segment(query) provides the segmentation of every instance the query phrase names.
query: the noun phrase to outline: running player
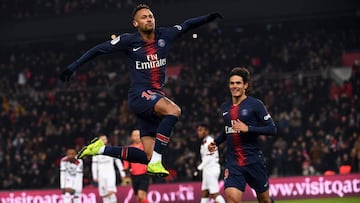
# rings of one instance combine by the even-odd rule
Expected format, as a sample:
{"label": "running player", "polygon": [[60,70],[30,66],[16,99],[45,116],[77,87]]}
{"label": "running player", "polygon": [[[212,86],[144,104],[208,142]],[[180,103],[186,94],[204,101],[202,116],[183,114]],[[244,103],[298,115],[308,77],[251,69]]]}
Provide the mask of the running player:
{"label": "running player", "polygon": [[63,195],[63,202],[66,203],[71,203],[72,198],[74,203],[79,203],[80,201],[83,184],[83,164],[82,160],[79,160],[74,157],[76,157],[76,153],[75,149],[69,148],[68,150],[67,148],[66,156],[61,159],[60,164],[60,188]]}
{"label": "running player", "polygon": [[129,57],[130,61],[129,67],[132,78],[132,82],[131,87],[128,93],[128,103],[131,110],[136,114],[140,128],[141,138],[144,147],[144,151],[138,149],[133,147],[116,147],[106,146],[99,140],[95,140],[78,153],[78,158],[100,154],[118,157],[124,160],[147,164],[147,173],[165,177],[170,173],[162,166],[162,155],[170,139],[171,133],[181,113],[179,106],[165,96],[162,90],[165,79],[165,69],[167,62],[167,57],[171,43],[176,39],[186,32],[218,18],[222,18],[221,14],[215,13],[186,20],[182,24],[171,27],[166,27],[156,28],[154,15],[148,6],[144,4],[140,4],[133,10],[133,25],[138,31],[130,34],[123,34],[110,41],[102,43],[92,48],[71,64],[61,73],[60,78],[63,81],[69,81],[73,73],[83,64],[97,56],[103,54],[117,52],[121,52],[125,54]]}
{"label": "running player", "polygon": [[248,96],[247,93],[250,81],[250,76],[249,71],[245,68],[235,67],[231,72],[228,78],[231,100],[223,103],[221,107],[223,118],[225,125],[223,134],[216,138],[209,146],[209,151],[214,152],[218,145],[226,141],[227,150],[226,155],[226,167],[224,181],[226,199],[228,203],[237,203],[241,202],[242,195],[245,190],[246,183],[256,191],[258,201],[261,203],[268,203],[273,202],[269,194],[269,185],[266,166],[262,152],[258,145],[258,135],[276,135],[277,131],[276,127],[270,115],[267,111],[263,103],[258,99]]}
{"label": "running player", "polygon": [[201,161],[197,168],[198,170],[202,171],[202,181],[201,188],[202,192],[201,199],[201,203],[209,203],[209,198],[214,199],[216,203],[225,203],[225,200],[219,192],[219,187],[218,182],[220,174],[219,153],[220,152],[216,151],[211,153],[208,149],[208,145],[214,141],[214,139],[209,133],[209,126],[204,123],[198,125],[197,132],[198,138],[202,140],[200,149]]}
{"label": "running player", "polygon": [[[123,165],[120,159],[108,156],[102,155],[97,155],[92,157],[92,177],[94,182],[98,184],[98,191],[101,198],[102,196],[103,203],[117,203],[117,199],[116,194],[117,190],[116,185],[116,176],[114,163],[115,163],[120,174],[121,178],[125,178],[125,174]],[[102,133],[99,138],[106,146],[108,142],[107,136]]]}

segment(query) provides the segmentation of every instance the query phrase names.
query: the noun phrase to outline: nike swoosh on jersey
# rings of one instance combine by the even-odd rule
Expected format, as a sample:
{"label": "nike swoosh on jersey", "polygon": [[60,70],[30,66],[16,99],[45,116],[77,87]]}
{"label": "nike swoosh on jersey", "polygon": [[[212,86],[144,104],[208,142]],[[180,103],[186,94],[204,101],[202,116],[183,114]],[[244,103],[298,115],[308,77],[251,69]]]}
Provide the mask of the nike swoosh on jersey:
{"label": "nike swoosh on jersey", "polygon": [[141,50],[141,47],[138,47],[131,49],[135,52],[139,50],[140,48]]}
{"label": "nike swoosh on jersey", "polygon": [[223,112],[222,116],[223,115],[224,116],[228,114],[228,112]]}

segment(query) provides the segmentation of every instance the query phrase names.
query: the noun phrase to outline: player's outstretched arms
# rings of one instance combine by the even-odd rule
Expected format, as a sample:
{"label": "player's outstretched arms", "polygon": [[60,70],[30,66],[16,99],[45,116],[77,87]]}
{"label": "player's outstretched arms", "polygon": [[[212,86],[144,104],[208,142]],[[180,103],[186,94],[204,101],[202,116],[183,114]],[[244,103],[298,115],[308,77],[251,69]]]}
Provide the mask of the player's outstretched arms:
{"label": "player's outstretched arms", "polygon": [[90,49],[79,58],[69,65],[60,75],[60,80],[64,82],[65,82],[69,81],[74,72],[82,65],[99,55],[110,53],[120,50],[119,49],[118,47],[113,45],[113,44],[110,40],[108,41],[107,41],[97,45]]}
{"label": "player's outstretched arms", "polygon": [[221,19],[223,18],[221,14],[216,12],[206,15],[197,17],[196,17],[189,19],[185,21],[181,24],[181,26],[183,30],[183,32],[187,32],[188,30],[196,28],[202,25],[215,20],[217,19]]}

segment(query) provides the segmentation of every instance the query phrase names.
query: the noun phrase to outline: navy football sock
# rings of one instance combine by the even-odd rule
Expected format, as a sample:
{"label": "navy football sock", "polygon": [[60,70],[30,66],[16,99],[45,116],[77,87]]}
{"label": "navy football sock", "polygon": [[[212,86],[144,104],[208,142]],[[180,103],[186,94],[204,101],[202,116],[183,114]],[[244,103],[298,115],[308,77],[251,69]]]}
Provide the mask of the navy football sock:
{"label": "navy football sock", "polygon": [[162,154],[168,143],[169,142],[171,133],[175,125],[178,120],[178,117],[173,115],[168,115],[164,116],[158,128],[155,142],[154,151],[160,154]]}
{"label": "navy football sock", "polygon": [[148,162],[147,156],[144,151],[135,147],[130,147],[124,146],[122,147],[106,146],[104,150],[103,155],[111,156],[112,157],[119,158],[123,160],[126,160],[130,162],[138,163],[147,164]]}

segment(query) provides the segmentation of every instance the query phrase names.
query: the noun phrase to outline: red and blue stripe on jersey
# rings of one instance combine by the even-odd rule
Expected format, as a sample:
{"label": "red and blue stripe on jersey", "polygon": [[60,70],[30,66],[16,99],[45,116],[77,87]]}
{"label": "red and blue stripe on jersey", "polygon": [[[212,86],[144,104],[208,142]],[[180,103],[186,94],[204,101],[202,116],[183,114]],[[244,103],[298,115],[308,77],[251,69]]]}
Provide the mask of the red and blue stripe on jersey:
{"label": "red and blue stripe on jersey", "polygon": [[[226,140],[227,150],[226,154],[227,164],[227,168],[231,171],[235,172],[238,171],[238,167],[251,164],[260,161],[259,156],[263,156],[258,145],[258,135],[276,135],[276,127],[262,102],[255,98],[249,96],[238,105],[233,105],[231,101],[224,102],[221,107],[225,126],[223,135],[214,140],[218,144]],[[249,126],[249,132],[237,132],[232,129],[232,122],[234,122],[238,119]]]}
{"label": "red and blue stripe on jersey", "polygon": [[[161,68],[152,68],[150,69],[149,70],[149,81],[151,85],[151,88],[156,90],[160,90],[164,81],[161,79],[165,77],[165,70],[161,70]],[[148,57],[148,60],[154,61],[158,60],[158,57],[156,43],[152,42],[153,43],[148,43],[146,47],[145,48],[146,55],[151,57]]]}
{"label": "red and blue stripe on jersey", "polygon": [[[230,136],[231,136],[230,140],[232,140],[231,144],[234,151],[237,162],[240,166],[246,165],[246,159],[243,148],[242,147],[242,139],[240,133],[241,132],[234,132],[229,135]],[[239,115],[239,113],[240,105],[232,105],[230,108],[229,114],[230,116],[231,122],[236,120],[240,118]]]}

